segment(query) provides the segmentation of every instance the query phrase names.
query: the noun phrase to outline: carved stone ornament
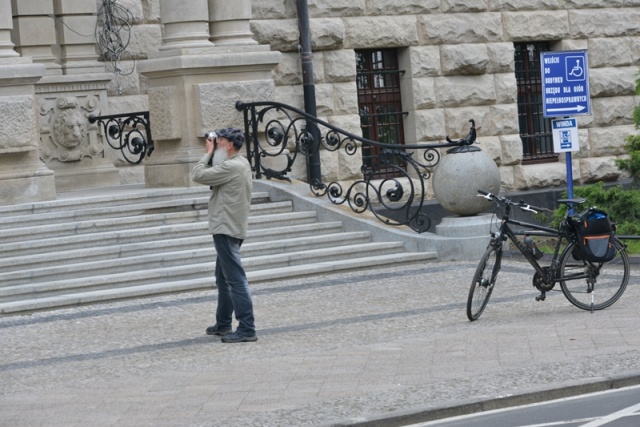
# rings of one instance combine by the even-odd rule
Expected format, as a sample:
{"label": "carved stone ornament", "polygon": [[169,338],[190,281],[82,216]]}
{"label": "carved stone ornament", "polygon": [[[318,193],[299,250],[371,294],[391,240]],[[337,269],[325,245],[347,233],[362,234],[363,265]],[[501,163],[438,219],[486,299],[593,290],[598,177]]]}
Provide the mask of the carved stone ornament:
{"label": "carved stone ornament", "polygon": [[82,114],[76,109],[68,109],[60,112],[55,119],[53,125],[53,137],[56,144],[71,150],[74,149],[85,140],[87,132],[86,126],[87,128],[86,120]]}
{"label": "carved stone ornament", "polygon": [[63,162],[78,161],[86,157],[93,158],[100,156],[103,150],[96,142],[96,130],[90,127],[87,116],[91,112],[96,111],[97,101],[92,95],[81,100],[75,97],[59,97],[53,102],[49,101],[46,106],[41,106],[41,119],[49,125],[42,124],[42,155],[45,160],[55,159]]}

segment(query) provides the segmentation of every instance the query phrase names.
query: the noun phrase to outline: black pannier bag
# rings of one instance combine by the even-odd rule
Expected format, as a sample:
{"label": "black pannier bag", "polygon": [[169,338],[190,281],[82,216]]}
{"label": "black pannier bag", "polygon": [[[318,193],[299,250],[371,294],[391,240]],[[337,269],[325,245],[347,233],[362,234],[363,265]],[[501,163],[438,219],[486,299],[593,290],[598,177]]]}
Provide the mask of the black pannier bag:
{"label": "black pannier bag", "polygon": [[581,259],[592,262],[606,262],[612,260],[616,254],[614,239],[615,226],[610,219],[606,212],[595,208],[589,208],[578,216],[572,219],[577,237],[578,254],[574,251],[574,258]]}

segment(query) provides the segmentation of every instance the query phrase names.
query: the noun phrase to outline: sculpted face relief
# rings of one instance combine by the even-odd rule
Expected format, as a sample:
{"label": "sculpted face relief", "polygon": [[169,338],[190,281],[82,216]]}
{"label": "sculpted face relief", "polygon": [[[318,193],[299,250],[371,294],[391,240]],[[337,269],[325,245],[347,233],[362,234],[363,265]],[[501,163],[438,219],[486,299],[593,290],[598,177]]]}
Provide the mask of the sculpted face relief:
{"label": "sculpted face relief", "polygon": [[87,132],[86,127],[86,120],[82,114],[75,110],[63,110],[54,122],[53,135],[56,143],[59,145],[69,149],[74,149],[84,141]]}

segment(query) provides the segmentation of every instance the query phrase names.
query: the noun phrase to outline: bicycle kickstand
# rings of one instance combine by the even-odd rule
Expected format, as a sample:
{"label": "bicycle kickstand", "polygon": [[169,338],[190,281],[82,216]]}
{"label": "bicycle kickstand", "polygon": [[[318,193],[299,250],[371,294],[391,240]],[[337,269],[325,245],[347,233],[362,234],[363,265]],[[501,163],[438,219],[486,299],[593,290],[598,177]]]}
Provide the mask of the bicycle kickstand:
{"label": "bicycle kickstand", "polygon": [[540,295],[535,297],[535,300],[538,301],[544,301],[546,297],[546,293],[543,291],[541,291]]}

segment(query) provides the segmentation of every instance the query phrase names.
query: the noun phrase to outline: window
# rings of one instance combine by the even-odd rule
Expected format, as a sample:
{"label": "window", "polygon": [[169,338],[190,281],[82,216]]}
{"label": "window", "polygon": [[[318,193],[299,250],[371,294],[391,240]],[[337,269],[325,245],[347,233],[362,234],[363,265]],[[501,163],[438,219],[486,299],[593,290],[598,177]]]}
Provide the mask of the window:
{"label": "window", "polygon": [[548,42],[537,42],[535,43],[515,43],[515,69],[517,84],[517,92],[518,114],[520,135],[523,145],[523,164],[550,162],[557,161],[557,155],[553,151],[553,143],[550,119],[544,118],[543,114],[541,70],[540,63],[540,53],[550,50]]}
{"label": "window", "polygon": [[[363,137],[376,141],[393,144],[404,145],[403,115],[400,89],[400,75],[404,73],[398,69],[397,51],[393,49],[378,49],[374,50],[356,50],[358,102]],[[379,178],[392,177],[398,175],[390,165],[378,164],[380,160],[380,149],[376,147],[362,146],[363,163],[365,169],[380,168],[374,171],[373,178]],[[402,169],[406,166],[398,164]]]}

